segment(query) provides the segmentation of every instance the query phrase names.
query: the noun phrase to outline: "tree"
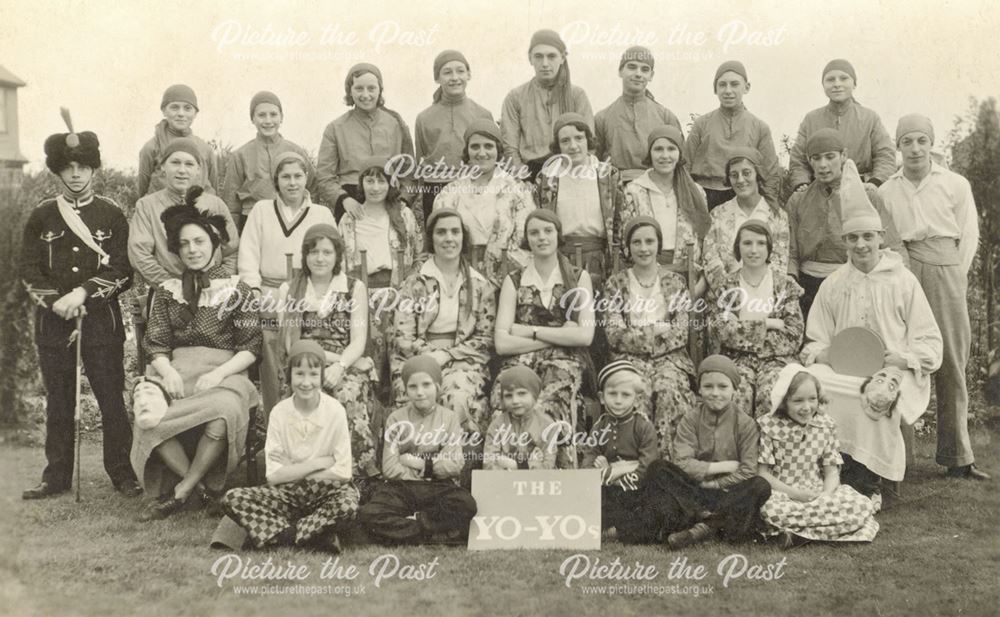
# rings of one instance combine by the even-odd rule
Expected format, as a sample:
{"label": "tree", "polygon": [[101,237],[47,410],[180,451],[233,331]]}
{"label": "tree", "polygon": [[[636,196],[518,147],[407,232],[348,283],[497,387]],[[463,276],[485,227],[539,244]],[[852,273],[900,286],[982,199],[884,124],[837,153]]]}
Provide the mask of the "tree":
{"label": "tree", "polygon": [[[988,353],[991,357],[997,348],[997,336],[996,293],[1000,283],[997,279],[1000,270],[997,266],[1000,259],[1000,116],[995,98],[991,97],[979,103],[972,98],[970,108],[975,109],[974,122],[968,135],[952,145],[952,166],[954,170],[967,178],[971,185],[978,211],[980,234],[980,243],[976,265],[970,285],[971,291],[981,290],[985,313],[980,322],[986,333],[986,353],[973,353],[973,362],[986,362]],[[956,129],[965,124],[972,124],[972,118],[968,120],[956,119]],[[987,367],[983,366],[975,373],[978,378],[986,377]],[[981,308],[970,305],[970,312],[974,313]],[[978,341],[982,338],[973,336],[974,340]]]}

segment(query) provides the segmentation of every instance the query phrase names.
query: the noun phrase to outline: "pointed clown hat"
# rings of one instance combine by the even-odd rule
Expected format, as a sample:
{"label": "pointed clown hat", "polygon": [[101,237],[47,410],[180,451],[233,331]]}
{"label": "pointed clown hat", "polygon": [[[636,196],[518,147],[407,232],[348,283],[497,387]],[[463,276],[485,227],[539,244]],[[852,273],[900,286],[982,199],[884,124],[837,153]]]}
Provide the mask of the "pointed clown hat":
{"label": "pointed clown hat", "polygon": [[854,161],[848,159],[844,164],[840,190],[842,231],[843,235],[865,231],[884,231],[884,227],[880,216],[868,197]]}

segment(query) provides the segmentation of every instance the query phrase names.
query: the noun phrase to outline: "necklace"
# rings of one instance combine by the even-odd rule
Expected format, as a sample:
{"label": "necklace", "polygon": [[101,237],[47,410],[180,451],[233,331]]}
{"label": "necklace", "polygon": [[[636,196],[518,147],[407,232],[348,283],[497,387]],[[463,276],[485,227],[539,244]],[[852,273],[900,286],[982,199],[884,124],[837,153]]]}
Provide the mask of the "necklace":
{"label": "necklace", "polygon": [[441,274],[439,281],[441,285],[441,289],[445,296],[452,299],[458,291],[462,278],[462,273],[460,269],[453,275],[448,274],[438,269]]}
{"label": "necklace", "polygon": [[659,276],[658,267],[653,278],[648,284],[639,279],[634,270],[632,272],[633,276],[641,288],[650,289],[654,287],[658,280]]}
{"label": "necklace", "polygon": [[760,287],[766,277],[767,272],[760,276],[759,280],[755,283],[751,282],[746,275],[747,273],[744,271],[741,276],[744,282],[750,287],[755,289]]}
{"label": "necklace", "polygon": [[459,281],[457,277],[450,281],[442,280],[442,290],[448,298],[453,298],[456,294],[458,290],[459,285]]}

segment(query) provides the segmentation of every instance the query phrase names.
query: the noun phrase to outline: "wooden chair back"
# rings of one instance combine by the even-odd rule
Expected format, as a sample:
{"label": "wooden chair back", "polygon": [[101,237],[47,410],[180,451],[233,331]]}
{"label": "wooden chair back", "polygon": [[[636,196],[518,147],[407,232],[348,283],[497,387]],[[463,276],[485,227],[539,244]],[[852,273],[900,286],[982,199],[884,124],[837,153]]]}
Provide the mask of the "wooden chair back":
{"label": "wooden chair back", "polygon": [[[684,252],[687,258],[680,260],[676,259],[678,251],[674,251],[674,260],[669,264],[664,264],[665,268],[682,276],[686,282],[690,300],[693,304],[695,300],[695,291],[698,278],[697,266],[693,258],[695,241],[688,238]],[[701,361],[703,353],[703,346],[700,342],[699,331],[697,327],[698,322],[693,313],[689,321],[688,334],[688,349],[690,357],[696,368]]]}

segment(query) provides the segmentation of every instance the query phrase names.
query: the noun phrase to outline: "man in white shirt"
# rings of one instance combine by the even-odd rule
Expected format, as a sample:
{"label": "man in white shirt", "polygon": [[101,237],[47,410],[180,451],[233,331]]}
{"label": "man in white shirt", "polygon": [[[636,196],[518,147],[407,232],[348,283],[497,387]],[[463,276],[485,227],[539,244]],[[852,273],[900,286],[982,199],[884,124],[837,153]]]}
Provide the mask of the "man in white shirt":
{"label": "man in white shirt", "polygon": [[934,132],[930,120],[916,113],[900,118],[896,134],[897,146],[902,155],[903,165],[879,190],[910,255],[910,268],[920,282],[943,336],[943,363],[935,378],[938,424],[937,463],[947,467],[949,476],[986,480],[991,476],[976,468],[968,430],[968,396],[966,374],[971,342],[971,331],[967,301],[968,273],[976,253],[979,236],[977,213],[970,184],[965,178],[931,161]]}

